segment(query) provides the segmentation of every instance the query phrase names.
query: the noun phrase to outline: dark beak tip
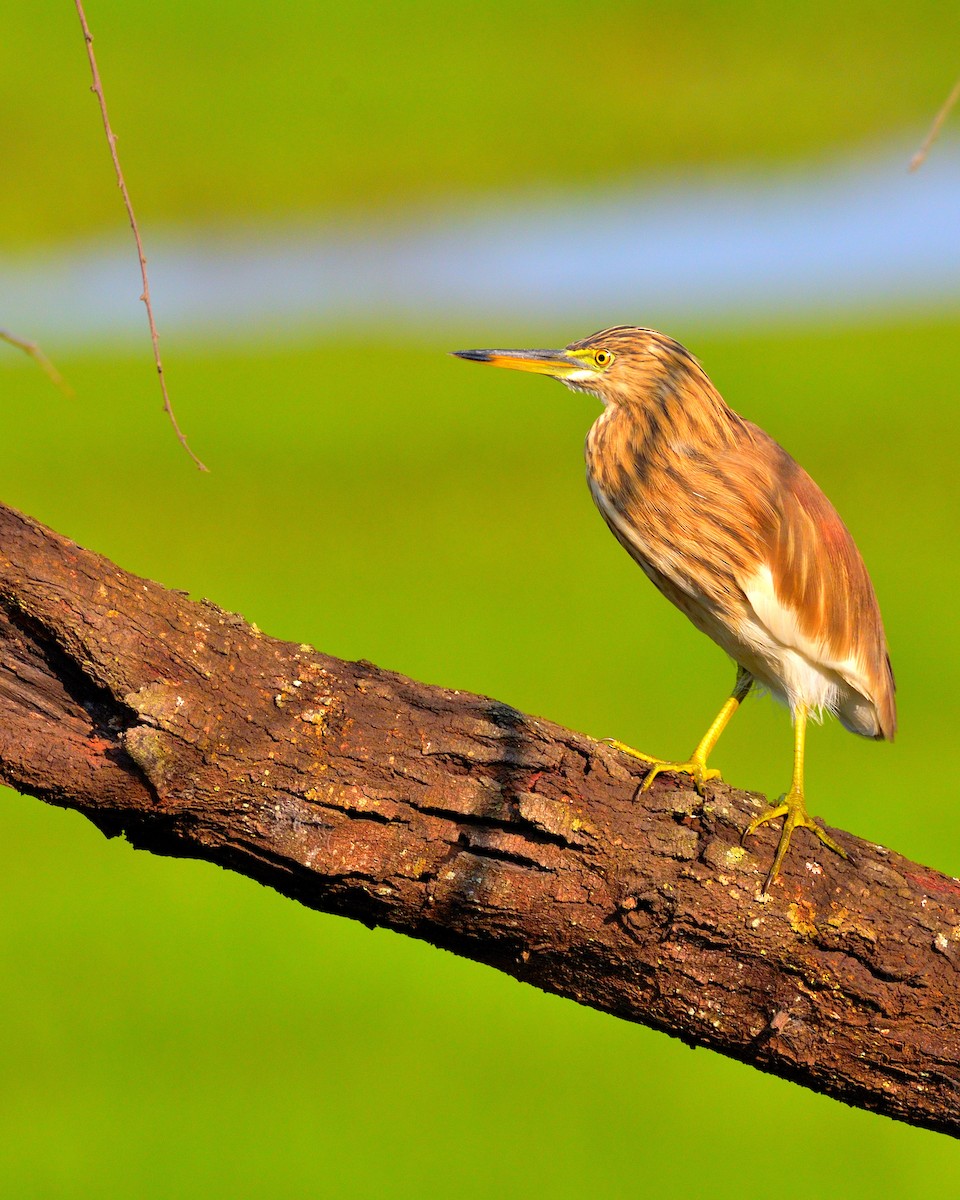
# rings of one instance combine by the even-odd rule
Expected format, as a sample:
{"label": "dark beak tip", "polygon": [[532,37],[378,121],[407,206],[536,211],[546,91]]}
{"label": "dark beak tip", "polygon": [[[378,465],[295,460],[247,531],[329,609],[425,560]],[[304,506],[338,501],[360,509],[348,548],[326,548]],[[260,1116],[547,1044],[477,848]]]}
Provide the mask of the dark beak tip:
{"label": "dark beak tip", "polygon": [[489,351],[485,350],[458,350],[450,352],[451,355],[465,360],[483,362],[489,360]]}

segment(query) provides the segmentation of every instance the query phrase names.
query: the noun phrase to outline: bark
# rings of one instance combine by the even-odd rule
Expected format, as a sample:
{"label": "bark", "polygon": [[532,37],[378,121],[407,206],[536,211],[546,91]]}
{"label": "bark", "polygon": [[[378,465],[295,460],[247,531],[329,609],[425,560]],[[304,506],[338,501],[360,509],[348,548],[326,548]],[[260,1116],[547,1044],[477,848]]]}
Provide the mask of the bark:
{"label": "bark", "polygon": [[490,699],[430,686],[265,636],[238,616],[145,581],[7,508],[0,511],[0,779],[21,791],[82,812],[102,830],[153,852],[205,859],[241,872],[311,907],[422,938],[558,994],[711,1048],[859,1107],[956,1135],[960,1129],[959,883],[887,850],[837,833],[851,859],[829,854],[805,831],[797,831],[781,881],[759,898],[778,832],[766,826],[742,849],[739,836],[764,799],[715,782],[702,800],[682,780],[666,775],[640,796],[643,766],[606,746]]}

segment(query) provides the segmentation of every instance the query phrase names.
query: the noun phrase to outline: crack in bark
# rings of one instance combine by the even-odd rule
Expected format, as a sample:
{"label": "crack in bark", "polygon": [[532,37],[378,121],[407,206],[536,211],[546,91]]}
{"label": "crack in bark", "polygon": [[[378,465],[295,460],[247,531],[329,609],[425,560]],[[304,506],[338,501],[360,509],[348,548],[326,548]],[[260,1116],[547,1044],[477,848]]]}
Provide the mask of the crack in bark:
{"label": "crack in bark", "polygon": [[109,691],[92,677],[75,658],[71,657],[59,643],[56,633],[8,598],[0,599],[0,607],[13,628],[23,636],[24,645],[47,666],[49,678],[58,682],[66,695],[89,716],[96,733],[117,738],[119,732],[136,721],[136,715],[128,710],[124,721],[123,707]]}
{"label": "crack in bark", "polygon": [[464,848],[463,852],[468,853],[478,858],[483,858],[512,865],[520,869],[528,869],[549,874],[550,868],[535,860],[516,851],[510,851],[491,845],[471,841],[468,834],[462,833],[458,839],[458,844]]}
{"label": "crack in bark", "polygon": [[419,803],[416,810],[422,814],[435,816],[465,826],[480,830],[489,829],[511,834],[521,832],[524,839],[535,845],[554,846],[560,848],[578,844],[573,838],[551,832],[534,825],[523,818],[518,811],[512,816],[500,817],[484,813],[467,813],[426,803]]}

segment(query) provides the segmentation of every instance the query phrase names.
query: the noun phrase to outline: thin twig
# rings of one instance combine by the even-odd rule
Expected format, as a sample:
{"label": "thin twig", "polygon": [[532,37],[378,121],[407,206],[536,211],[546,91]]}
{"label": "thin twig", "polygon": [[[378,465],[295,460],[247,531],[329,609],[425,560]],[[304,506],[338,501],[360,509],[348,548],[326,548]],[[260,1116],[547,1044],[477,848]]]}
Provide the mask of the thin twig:
{"label": "thin twig", "polygon": [[58,389],[65,395],[72,398],[74,394],[73,390],[54,365],[46,356],[37,343],[27,340],[16,335],[7,330],[0,329],[0,339],[23,351],[33,359]]}
{"label": "thin twig", "polygon": [[960,97],[960,79],[958,79],[944,104],[936,116],[928,134],[920,148],[911,160],[908,168],[910,172],[917,170],[925,160],[930,149],[940,132],[941,128],[950,112]]}
{"label": "thin twig", "polygon": [[200,471],[207,471],[207,467],[193,452],[178,424],[168,394],[159,349],[159,338],[153,314],[146,265],[146,259],[139,230],[120,164],[116,146],[116,136],[113,132],[109,121],[103,89],[99,74],[93,47],[93,37],[88,26],[81,0],[74,0],[85,40],[93,81],[91,90],[97,95],[107,140],[119,186],[136,242],[143,283],[142,299],[146,307],[156,366],[163,399],[163,407],[181,444]]}

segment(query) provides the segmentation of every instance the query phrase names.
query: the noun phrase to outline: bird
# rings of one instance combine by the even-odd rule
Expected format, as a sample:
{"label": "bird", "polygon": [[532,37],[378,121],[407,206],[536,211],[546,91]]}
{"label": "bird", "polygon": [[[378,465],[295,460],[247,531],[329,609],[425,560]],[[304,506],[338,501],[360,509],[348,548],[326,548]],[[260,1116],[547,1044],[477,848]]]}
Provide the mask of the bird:
{"label": "bird", "polygon": [[896,730],[895,685],[879,603],[861,554],[838,513],[812,478],[770,435],[729,407],[692,353],[673,338],[649,328],[616,325],[556,350],[477,349],[452,352],[461,359],[547,376],[601,401],[603,408],[587,434],[585,449],[587,482],[594,501],[608,527],[658,590],[729,655],[738,668],[732,692],[686,762],[659,759],[607,738],[619,750],[648,764],[643,791],[663,772],[690,776],[698,792],[721,775],[707,761],[727,725],[755,683],[791,710],[794,731],[792,776],[789,789],[745,827],[743,841],[767,823],[783,819],[779,841],[760,895],[766,895],[780,874],[795,830],[803,827],[844,859],[847,852],[808,814],[803,783],[807,722],[832,713],[847,730],[874,740],[892,740]]}

